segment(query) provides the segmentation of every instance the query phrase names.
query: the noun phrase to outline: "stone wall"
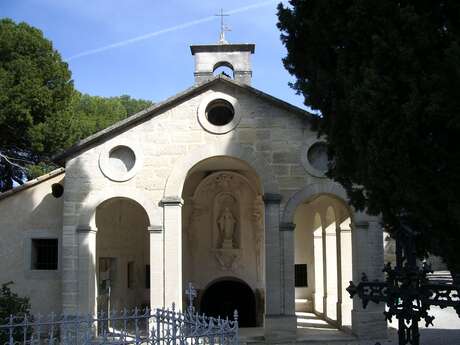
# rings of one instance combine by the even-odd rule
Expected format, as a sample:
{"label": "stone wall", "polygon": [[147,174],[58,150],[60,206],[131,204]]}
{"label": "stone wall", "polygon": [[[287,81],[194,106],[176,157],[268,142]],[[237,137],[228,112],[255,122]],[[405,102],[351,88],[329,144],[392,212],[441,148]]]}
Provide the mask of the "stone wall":
{"label": "stone wall", "polygon": [[58,270],[32,270],[31,246],[34,238],[56,238],[60,244],[62,240],[62,214],[63,198],[54,198],[51,193],[51,184],[56,183],[62,183],[65,175],[61,174],[0,200],[0,261],[1,265],[0,274],[0,284],[11,281],[15,283],[9,287],[21,296],[26,296],[30,298],[33,313],[47,314],[52,312],[59,313],[61,309],[61,285],[62,251],[59,247]]}

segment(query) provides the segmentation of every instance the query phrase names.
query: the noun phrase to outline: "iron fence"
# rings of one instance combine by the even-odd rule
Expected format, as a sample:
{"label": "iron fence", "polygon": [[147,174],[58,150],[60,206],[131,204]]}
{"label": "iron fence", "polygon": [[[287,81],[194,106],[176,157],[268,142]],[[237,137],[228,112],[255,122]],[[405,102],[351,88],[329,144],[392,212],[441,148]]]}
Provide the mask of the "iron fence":
{"label": "iron fence", "polygon": [[176,311],[174,306],[170,309],[135,309],[130,311],[126,310],[116,313],[112,312],[109,314],[101,312],[96,315],[56,315],[52,314],[48,316],[16,316],[12,315],[6,320],[0,320],[0,345],[97,345],[101,344],[122,345],[150,345],[238,345],[238,317],[236,311],[233,320],[209,317],[195,313],[191,307],[184,312]]}

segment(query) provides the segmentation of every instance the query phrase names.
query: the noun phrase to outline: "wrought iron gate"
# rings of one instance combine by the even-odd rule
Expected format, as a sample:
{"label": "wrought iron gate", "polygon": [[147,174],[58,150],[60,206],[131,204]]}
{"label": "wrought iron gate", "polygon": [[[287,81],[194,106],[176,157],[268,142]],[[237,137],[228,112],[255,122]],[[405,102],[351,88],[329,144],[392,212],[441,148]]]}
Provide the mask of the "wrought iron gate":
{"label": "wrought iron gate", "polygon": [[[174,345],[238,345],[238,316],[236,310],[233,320],[209,317],[197,314],[192,306],[193,298],[190,294],[191,303],[185,312],[176,311],[174,305],[169,309],[142,310],[136,309],[130,311],[126,310],[108,315],[103,312],[94,315],[65,315],[57,316],[53,314],[46,316],[16,316],[12,315],[6,320],[0,320],[0,345],[85,345],[114,344],[127,345],[131,344]],[[191,285],[188,292],[193,291]]]}

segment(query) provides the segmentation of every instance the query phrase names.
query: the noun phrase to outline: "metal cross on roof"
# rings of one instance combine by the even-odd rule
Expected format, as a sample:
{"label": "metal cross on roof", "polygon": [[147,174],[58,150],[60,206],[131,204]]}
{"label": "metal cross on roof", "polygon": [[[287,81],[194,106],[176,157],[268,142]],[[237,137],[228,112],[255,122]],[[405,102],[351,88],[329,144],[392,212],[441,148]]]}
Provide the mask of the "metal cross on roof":
{"label": "metal cross on roof", "polygon": [[224,14],[223,10],[221,7],[220,14],[215,14],[215,16],[217,16],[221,17],[221,25],[220,38],[218,43],[221,44],[228,44],[228,43],[225,39],[225,32],[231,31],[229,27],[224,24],[224,18],[225,16],[229,16],[229,14]]}
{"label": "metal cross on roof", "polygon": [[191,282],[189,282],[188,285],[187,289],[185,290],[185,294],[187,295],[189,302],[188,306],[188,310],[192,312],[194,309],[193,304],[194,300],[197,295],[197,291],[196,290],[193,286]]}

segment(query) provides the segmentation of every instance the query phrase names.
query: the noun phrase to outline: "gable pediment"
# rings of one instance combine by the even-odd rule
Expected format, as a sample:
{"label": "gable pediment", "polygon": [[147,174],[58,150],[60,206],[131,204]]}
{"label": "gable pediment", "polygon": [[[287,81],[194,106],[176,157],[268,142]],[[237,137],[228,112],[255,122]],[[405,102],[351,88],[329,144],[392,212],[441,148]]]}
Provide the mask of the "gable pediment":
{"label": "gable pediment", "polygon": [[220,75],[219,75],[208,81],[193,86],[161,102],[155,104],[131,116],[108,127],[80,141],[65,151],[54,156],[53,161],[63,165],[68,158],[76,155],[81,151],[98,143],[111,138],[153,118],[158,115],[211,89],[220,86],[232,88],[236,92],[245,93],[261,102],[266,103],[292,113],[307,117],[307,119],[311,119],[314,115],[304,110],[261,91],[246,84],[240,83]]}

